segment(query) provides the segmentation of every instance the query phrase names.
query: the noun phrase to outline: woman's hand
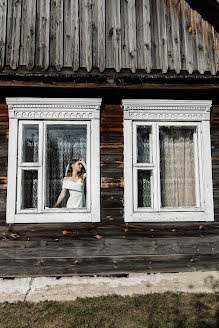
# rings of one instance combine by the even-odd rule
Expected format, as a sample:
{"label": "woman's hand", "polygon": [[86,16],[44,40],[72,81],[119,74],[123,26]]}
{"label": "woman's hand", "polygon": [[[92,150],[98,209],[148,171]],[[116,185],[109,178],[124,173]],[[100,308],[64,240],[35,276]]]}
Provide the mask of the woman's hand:
{"label": "woman's hand", "polygon": [[86,164],[83,158],[80,158],[79,161],[81,163],[85,169],[86,171]]}

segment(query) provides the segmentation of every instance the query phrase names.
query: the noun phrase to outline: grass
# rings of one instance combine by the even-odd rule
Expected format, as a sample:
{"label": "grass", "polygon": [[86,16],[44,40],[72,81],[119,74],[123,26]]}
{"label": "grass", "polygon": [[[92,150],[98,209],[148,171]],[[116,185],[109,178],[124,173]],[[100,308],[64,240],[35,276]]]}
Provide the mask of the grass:
{"label": "grass", "polygon": [[0,304],[0,328],[24,328],[22,327],[34,328],[117,328],[215,328],[219,327],[219,318],[217,318],[219,303],[218,294],[191,294],[181,293],[179,294],[167,293],[161,294],[154,294],[129,297],[115,296],[106,296],[94,298],[79,298],[73,302],[52,302],[30,303],[26,302],[8,303],[4,303]]}

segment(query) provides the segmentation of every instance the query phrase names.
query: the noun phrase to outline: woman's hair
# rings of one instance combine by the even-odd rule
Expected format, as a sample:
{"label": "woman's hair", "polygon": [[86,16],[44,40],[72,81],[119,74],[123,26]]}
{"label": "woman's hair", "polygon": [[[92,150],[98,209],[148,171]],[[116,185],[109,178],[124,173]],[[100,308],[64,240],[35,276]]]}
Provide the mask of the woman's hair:
{"label": "woman's hair", "polygon": [[[67,173],[67,175],[65,176],[70,177],[71,177],[73,172],[72,164],[74,164],[78,161],[80,160],[78,159],[72,159],[69,163]],[[83,177],[86,171],[83,165],[82,166],[81,172],[78,172],[77,176],[78,174],[79,178],[80,176],[83,182]]]}

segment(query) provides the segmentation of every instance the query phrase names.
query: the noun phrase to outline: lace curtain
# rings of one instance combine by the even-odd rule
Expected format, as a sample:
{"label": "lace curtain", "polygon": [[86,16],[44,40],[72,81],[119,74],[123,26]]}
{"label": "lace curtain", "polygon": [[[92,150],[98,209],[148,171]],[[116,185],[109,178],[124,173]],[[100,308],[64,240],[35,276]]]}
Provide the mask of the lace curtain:
{"label": "lace curtain", "polygon": [[[68,164],[72,159],[76,159],[83,158],[86,162],[87,139],[87,135],[86,126],[74,125],[69,125],[49,125],[47,128],[47,139],[46,162],[46,206],[51,207],[56,201],[61,191],[62,187],[62,181],[65,175],[65,171]],[[68,196],[63,201],[58,207],[66,207]]]}
{"label": "lace curtain", "polygon": [[[151,175],[151,171],[149,170],[138,170],[137,178],[138,190],[138,207],[151,207],[151,183],[150,179]],[[140,126],[140,124],[137,128],[137,162],[140,163],[150,163],[150,141],[151,127],[147,126]]]}
{"label": "lace curtain", "polygon": [[38,175],[37,171],[33,170],[24,170],[22,173],[22,198],[21,209],[26,209],[37,208],[38,200]]}
{"label": "lace curtain", "polygon": [[159,131],[160,145],[160,168],[161,190],[161,203],[162,207],[177,207],[196,206],[195,187],[194,153],[194,144],[193,140],[194,128],[190,127],[161,127]]}
{"label": "lace curtain", "polygon": [[[39,130],[38,125],[27,124],[23,126],[23,140],[22,157],[22,161],[26,163],[38,163],[39,135]],[[22,175],[22,201],[21,208],[24,209],[37,208],[38,194],[38,174],[36,170],[23,170]]]}
{"label": "lace curtain", "polygon": [[151,175],[150,170],[138,170],[138,207],[151,207],[151,186],[150,179]]}
{"label": "lace curtain", "polygon": [[23,131],[23,153],[22,158],[23,162],[34,162],[34,163],[38,162],[39,135],[38,125],[25,125]]}

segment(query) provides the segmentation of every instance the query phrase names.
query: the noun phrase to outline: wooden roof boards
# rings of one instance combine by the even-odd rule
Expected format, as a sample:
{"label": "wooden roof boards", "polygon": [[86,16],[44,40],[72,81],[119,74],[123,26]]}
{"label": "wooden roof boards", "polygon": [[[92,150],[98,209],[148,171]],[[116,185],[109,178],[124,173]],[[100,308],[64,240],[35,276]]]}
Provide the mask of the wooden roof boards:
{"label": "wooden roof boards", "polygon": [[134,74],[140,70],[148,74],[156,71],[165,74],[170,72],[178,74],[184,72],[191,75],[195,72],[201,74],[217,75],[219,68],[219,35],[211,24],[202,18],[199,13],[189,6],[189,1],[180,0],[62,0],[0,0],[0,74],[3,75],[7,71],[19,71],[24,70],[35,73],[42,73],[50,69],[60,72],[77,73],[80,68],[89,73],[93,70],[104,72],[109,69],[119,73],[124,69],[128,70]]}

